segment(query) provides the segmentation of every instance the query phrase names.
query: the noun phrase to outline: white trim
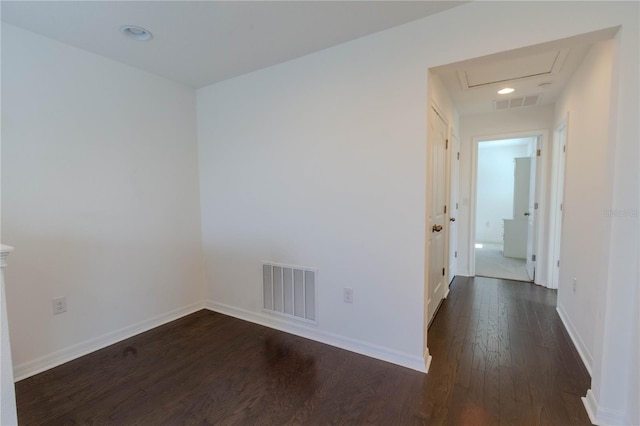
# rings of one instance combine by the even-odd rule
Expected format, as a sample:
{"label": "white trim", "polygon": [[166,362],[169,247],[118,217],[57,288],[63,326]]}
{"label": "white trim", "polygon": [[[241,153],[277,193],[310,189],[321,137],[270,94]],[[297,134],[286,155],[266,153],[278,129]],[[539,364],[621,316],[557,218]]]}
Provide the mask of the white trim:
{"label": "white trim", "polygon": [[557,263],[560,258],[561,248],[562,218],[562,214],[559,210],[559,205],[563,203],[566,160],[566,152],[563,152],[560,142],[560,134],[564,129],[564,147],[567,148],[568,136],[568,132],[569,112],[566,112],[565,116],[553,130],[553,135],[549,150],[551,155],[549,157],[550,172],[549,173],[550,181],[548,186],[550,192],[548,197],[549,203],[548,213],[549,215],[548,234],[547,271],[547,278],[548,288],[558,289],[560,267]]}
{"label": "white trim", "polygon": [[539,135],[537,143],[537,148],[541,150],[541,155],[536,161],[536,169],[535,196],[538,203],[537,220],[534,231],[536,233],[534,251],[537,257],[535,268],[535,278],[534,283],[548,288],[547,265],[547,259],[546,255],[547,247],[548,226],[547,222],[548,218],[548,170],[551,151],[551,131],[547,128]]}
{"label": "white trim", "polygon": [[600,407],[594,394],[591,389],[589,389],[586,396],[581,398],[590,420],[595,425],[620,425],[627,424],[624,412],[610,410]]}
{"label": "white trim", "polygon": [[449,124],[447,120],[446,116],[443,111],[437,103],[433,98],[430,98],[430,104],[431,106],[437,114],[442,120],[444,122],[447,129],[447,135],[449,132]]}
{"label": "white trim", "polygon": [[159,326],[178,319],[198,311],[204,309],[203,302],[201,301],[169,312],[102,335],[68,347],[24,363],[14,366],[13,370],[14,374],[14,381],[19,381],[34,375],[111,345]]}
{"label": "white trim", "polygon": [[211,301],[200,301],[141,322],[68,347],[36,359],[14,366],[13,370],[15,382],[19,381],[63,364],[116,343],[196,312],[202,309],[206,309],[303,337],[326,344],[422,372],[427,373],[432,359],[427,350],[425,358],[415,357],[405,353],[319,330],[303,325],[285,323],[277,317],[260,313],[256,313]]}
{"label": "white trim", "polygon": [[265,314],[250,311],[209,300],[204,302],[204,308],[226,315],[257,324],[319,342],[395,364],[425,373],[427,372],[431,357],[426,359],[368,343],[309,327],[303,324],[289,323]]}
{"label": "white trim", "polygon": [[596,420],[596,414],[598,410],[598,405],[595,397],[591,389],[589,389],[586,396],[581,398],[586,411],[590,420],[592,424],[596,425],[598,424]]}
{"label": "white trim", "polygon": [[425,366],[425,373],[428,373],[432,360],[432,357],[429,352],[428,347],[425,347],[424,355],[423,355]]}
{"label": "white trim", "polygon": [[592,362],[593,364],[592,356],[581,337],[574,326],[566,312],[560,303],[558,303],[556,310],[562,322],[585,366],[590,376],[592,376]]}
{"label": "white trim", "polygon": [[300,265],[295,265],[284,263],[275,262],[273,261],[263,260],[261,261],[264,266],[264,264],[290,269],[299,269],[311,271],[315,272],[317,275],[318,271],[318,267],[311,267]]}

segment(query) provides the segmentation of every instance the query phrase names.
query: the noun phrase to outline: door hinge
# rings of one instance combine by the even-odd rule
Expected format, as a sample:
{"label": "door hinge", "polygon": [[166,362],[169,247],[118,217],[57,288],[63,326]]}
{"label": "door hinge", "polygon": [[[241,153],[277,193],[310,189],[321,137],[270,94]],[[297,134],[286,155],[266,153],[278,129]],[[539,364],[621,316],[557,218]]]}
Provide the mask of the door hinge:
{"label": "door hinge", "polygon": [[447,207],[445,204],[444,209],[444,213],[447,213]]}
{"label": "door hinge", "polygon": [[566,153],[566,145],[564,145],[563,148],[563,153]]}
{"label": "door hinge", "polygon": [[457,160],[461,159],[460,158],[460,152],[458,152],[457,155]]}
{"label": "door hinge", "polygon": [[534,209],[538,209],[538,202],[535,202],[534,205]]}
{"label": "door hinge", "polygon": [[454,257],[457,258],[457,251],[454,252]]}
{"label": "door hinge", "polygon": [[442,268],[442,275],[445,276],[445,268]]}
{"label": "door hinge", "polygon": [[536,154],[536,156],[540,157],[541,155],[541,150],[539,149],[537,149]]}
{"label": "door hinge", "polygon": [[557,267],[561,266],[560,265],[560,261],[558,259],[557,263]]}
{"label": "door hinge", "polygon": [[564,210],[563,209],[563,205],[561,202],[560,207],[560,211]]}
{"label": "door hinge", "polygon": [[446,139],[445,142],[445,149],[448,149],[448,139]]}
{"label": "door hinge", "polygon": [[457,201],[455,205],[456,207],[455,206],[456,210],[460,207],[458,207],[458,202]]}
{"label": "door hinge", "polygon": [[536,255],[534,254],[532,254],[531,259],[532,261],[536,261]]}

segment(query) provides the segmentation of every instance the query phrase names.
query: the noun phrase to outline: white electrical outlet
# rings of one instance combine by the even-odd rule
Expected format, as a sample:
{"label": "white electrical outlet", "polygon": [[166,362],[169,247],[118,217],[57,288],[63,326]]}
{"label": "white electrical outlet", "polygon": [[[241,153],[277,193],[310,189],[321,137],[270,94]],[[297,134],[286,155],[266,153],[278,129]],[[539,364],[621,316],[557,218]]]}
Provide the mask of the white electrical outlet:
{"label": "white electrical outlet", "polygon": [[577,280],[574,276],[573,279],[573,291],[575,294],[577,285]]}
{"label": "white electrical outlet", "polygon": [[67,311],[67,302],[66,297],[62,296],[60,297],[56,297],[52,299],[52,305],[53,313],[54,315],[63,313]]}
{"label": "white electrical outlet", "polygon": [[351,288],[344,288],[344,302],[347,303],[353,303],[353,289]]}

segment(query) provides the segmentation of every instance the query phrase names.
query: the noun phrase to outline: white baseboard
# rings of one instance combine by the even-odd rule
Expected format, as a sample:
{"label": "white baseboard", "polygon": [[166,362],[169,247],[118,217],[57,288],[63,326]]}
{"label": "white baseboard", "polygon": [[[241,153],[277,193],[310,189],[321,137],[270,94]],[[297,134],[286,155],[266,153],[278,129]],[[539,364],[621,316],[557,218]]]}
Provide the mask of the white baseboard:
{"label": "white baseboard", "polygon": [[428,373],[430,366],[430,365],[432,361],[432,357],[429,352],[428,347],[425,347],[424,354],[423,356],[425,360],[425,372]]}
{"label": "white baseboard", "polygon": [[273,317],[267,314],[254,312],[212,301],[206,301],[204,306],[209,310],[285,332],[374,358],[426,373],[430,362],[431,358],[426,359],[357,340],[349,338],[301,324],[297,324],[284,320],[279,317]]}
{"label": "white baseboard", "polygon": [[594,395],[590,389],[589,389],[586,396],[581,398],[584,405],[585,409],[592,424],[597,425],[596,416],[598,405]]}
{"label": "white baseboard", "polygon": [[595,425],[599,425],[603,426],[610,425],[619,425],[628,424],[625,420],[625,413],[606,409],[600,406],[594,394],[591,389],[589,389],[586,396],[582,398],[582,400],[590,420]]}
{"label": "white baseboard", "polygon": [[425,358],[416,357],[397,351],[320,330],[305,325],[286,322],[280,318],[272,317],[266,314],[247,311],[242,309],[210,301],[201,301],[114,331],[55,352],[14,366],[14,381],[19,381],[121,341],[203,309],[207,309],[292,334],[392,363],[415,370],[427,373],[431,360],[431,356],[427,354]]}
{"label": "white baseboard", "polygon": [[18,381],[55,367],[95,351],[116,343],[164,324],[175,320],[205,308],[202,301],[201,301],[140,322],[105,334],[68,347],[45,356],[14,366],[13,370],[14,376],[14,381]]}
{"label": "white baseboard", "polygon": [[562,305],[558,303],[556,310],[564,326],[579,354],[590,376],[592,376],[592,362],[593,364],[592,356],[581,337],[573,325]]}

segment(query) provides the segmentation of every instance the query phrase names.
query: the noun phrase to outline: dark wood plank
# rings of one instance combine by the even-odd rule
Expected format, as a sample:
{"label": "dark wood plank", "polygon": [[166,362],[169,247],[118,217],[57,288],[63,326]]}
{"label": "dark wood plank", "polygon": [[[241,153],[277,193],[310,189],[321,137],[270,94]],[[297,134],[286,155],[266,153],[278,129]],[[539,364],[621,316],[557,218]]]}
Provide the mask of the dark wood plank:
{"label": "dark wood plank", "polygon": [[428,345],[434,360],[428,375],[281,332],[204,310],[121,342],[17,383],[16,390],[20,425],[188,425],[219,424],[226,425],[265,424],[281,425],[370,424],[386,425],[397,424],[549,425],[590,424],[580,399],[589,387],[590,379],[555,311],[556,292],[532,284],[493,279],[457,277],[428,332]]}

